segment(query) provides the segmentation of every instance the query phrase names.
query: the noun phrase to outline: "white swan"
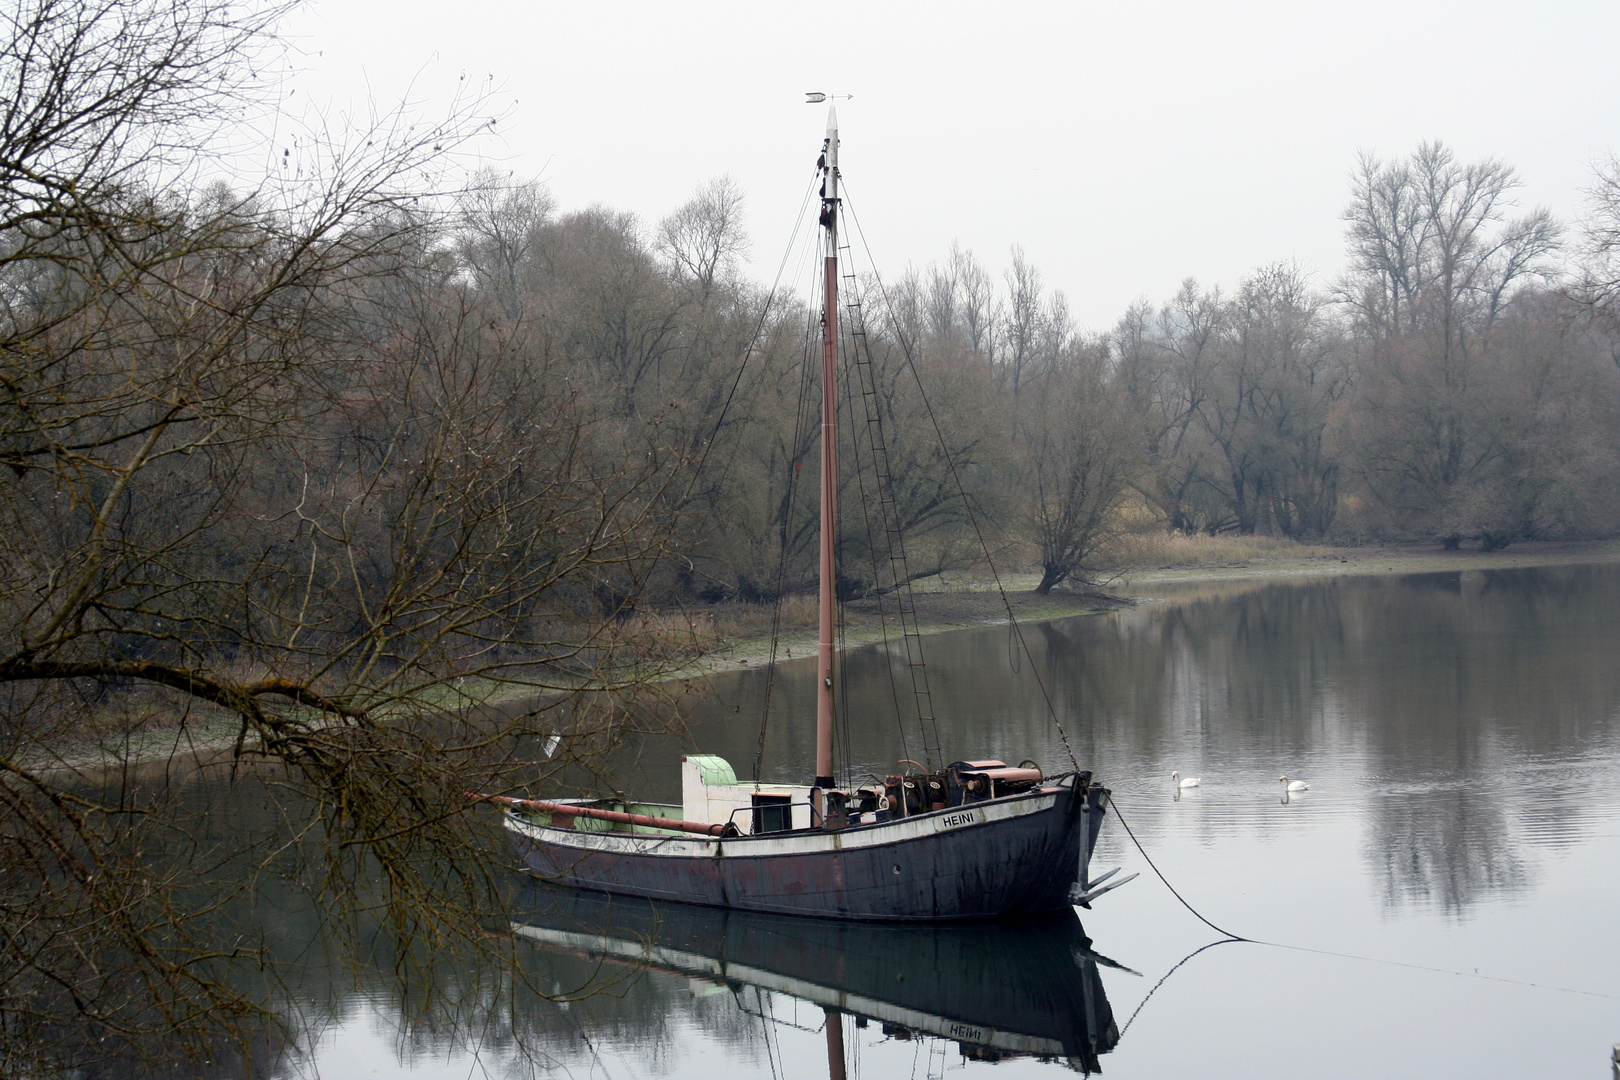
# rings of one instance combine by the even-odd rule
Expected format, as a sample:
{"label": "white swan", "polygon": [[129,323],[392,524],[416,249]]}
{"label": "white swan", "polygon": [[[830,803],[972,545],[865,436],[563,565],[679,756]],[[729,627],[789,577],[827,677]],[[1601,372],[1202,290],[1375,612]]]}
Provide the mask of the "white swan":
{"label": "white swan", "polygon": [[1305,782],[1298,780],[1290,780],[1286,775],[1279,777],[1279,782],[1285,784],[1285,791],[1304,791],[1309,789]]}
{"label": "white swan", "polygon": [[1199,786],[1201,782],[1200,778],[1181,778],[1179,772],[1173,770],[1172,775],[1172,780],[1177,782],[1177,788],[1189,788]]}

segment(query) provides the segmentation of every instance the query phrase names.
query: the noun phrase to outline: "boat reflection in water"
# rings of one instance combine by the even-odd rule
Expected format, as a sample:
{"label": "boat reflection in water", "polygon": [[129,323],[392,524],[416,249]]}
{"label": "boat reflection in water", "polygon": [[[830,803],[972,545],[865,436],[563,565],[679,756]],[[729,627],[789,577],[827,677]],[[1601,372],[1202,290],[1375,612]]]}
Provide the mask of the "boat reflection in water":
{"label": "boat reflection in water", "polygon": [[745,912],[535,885],[527,887],[513,932],[543,949],[708,980],[741,998],[745,988],[785,995],[824,1009],[831,1075],[844,1076],[843,1013],[853,1017],[856,1029],[878,1023],[885,1035],[901,1039],[930,1037],[957,1042],[965,1059],[989,1061],[1026,1057],[1064,1064],[1083,1075],[1100,1071],[1098,1057],[1112,1049],[1119,1035],[1097,968],[1121,966],[1095,953],[1074,911],[1042,914],[1012,923],[909,925],[870,924]]}

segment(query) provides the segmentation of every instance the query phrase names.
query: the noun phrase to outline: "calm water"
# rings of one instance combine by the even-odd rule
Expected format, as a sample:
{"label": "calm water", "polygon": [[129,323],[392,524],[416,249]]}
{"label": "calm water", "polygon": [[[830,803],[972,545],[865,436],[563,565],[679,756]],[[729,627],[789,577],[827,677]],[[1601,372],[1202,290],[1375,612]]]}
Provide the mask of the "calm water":
{"label": "calm water", "polygon": [[[1291,584],[1204,586],[1130,611],[1026,627],[1029,659],[1011,647],[1006,627],[946,634],[926,642],[944,743],[953,754],[1069,764],[1043,704],[1049,694],[1077,759],[1115,788],[1117,805],[1168,880],[1215,925],[1277,945],[1227,943],[1181,960],[1217,938],[1155,878],[1116,820],[1106,825],[1093,872],[1116,866],[1143,876],[1099,901],[1080,923],[1000,931],[977,941],[953,931],[850,931],[833,941],[785,928],[713,920],[662,924],[657,970],[630,968],[570,947],[566,924],[535,917],[530,975],[561,996],[614,979],[608,992],[567,1002],[488,999],[454,1038],[415,1034],[395,994],[359,987],[307,1034],[308,1057],[281,1056],[276,1075],[470,1077],[557,1072],[571,1076],[827,1077],[830,1034],[842,1037],[848,1076],[1058,1076],[1080,1066],[1072,1049],[1089,1037],[1104,1075],[1129,1077],[1380,1076],[1610,1077],[1610,1047],[1620,1040],[1620,565],[1339,579]],[[753,772],[762,673],[719,678],[693,716],[701,747]],[[797,779],[810,755],[808,671],[778,674],[764,753],[766,777]],[[1020,1018],[1068,1031],[1070,1056],[1009,1056],[994,1064],[964,1056],[961,1039],[1019,1030]],[[847,766],[889,772],[896,757],[918,757],[925,737],[887,720],[852,727]],[[850,660],[851,713],[894,715],[882,650],[868,649]],[[633,782],[650,794],[675,793],[673,751],[647,747]],[[1089,1007],[1068,1013],[1041,995],[1058,982]],[[1311,788],[1286,800],[1276,777],[1285,772]],[[1173,768],[1203,784],[1177,796],[1169,779]],[[826,993],[847,996],[829,1034]],[[637,938],[634,912],[619,908],[626,939]]]}

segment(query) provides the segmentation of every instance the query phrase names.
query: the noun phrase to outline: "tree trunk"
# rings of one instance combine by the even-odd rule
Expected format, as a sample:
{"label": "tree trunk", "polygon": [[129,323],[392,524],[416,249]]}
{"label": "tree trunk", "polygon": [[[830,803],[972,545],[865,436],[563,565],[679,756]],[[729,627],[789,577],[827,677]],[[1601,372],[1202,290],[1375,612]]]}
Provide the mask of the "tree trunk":
{"label": "tree trunk", "polygon": [[1070,573],[1070,568],[1064,565],[1046,564],[1043,568],[1043,577],[1034,591],[1041,595],[1048,595],[1053,587],[1067,579]]}

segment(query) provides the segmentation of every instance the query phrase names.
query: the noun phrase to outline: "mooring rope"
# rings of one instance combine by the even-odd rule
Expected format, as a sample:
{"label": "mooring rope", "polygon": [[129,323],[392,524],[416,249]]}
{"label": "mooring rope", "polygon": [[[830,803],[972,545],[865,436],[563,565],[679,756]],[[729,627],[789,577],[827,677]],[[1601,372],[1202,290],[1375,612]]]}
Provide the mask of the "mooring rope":
{"label": "mooring rope", "polygon": [[1233,933],[1217,925],[1200,913],[1171,883],[1148,854],[1119,810],[1117,796],[1111,792],[1108,803],[1129,837],[1150,868],[1176,899],[1196,918],[1227,939],[1238,941],[1250,941],[1254,940]]}
{"label": "mooring rope", "polygon": [[1178,901],[1198,920],[1222,935],[1222,939],[1196,950],[1175,965],[1155,987],[1154,991],[1174,972],[1194,956],[1215,945],[1234,943],[1247,943],[1292,951],[1483,980],[1523,987],[1561,992],[1610,1000],[1620,1000],[1620,995],[1543,983],[1534,982],[1434,966],[1290,944],[1236,934],[1216,924],[1199,912],[1172,884],[1148,854],[1143,845],[1119,810],[1117,796],[1110,795],[1109,805],[1135,847],[1158,878]]}

